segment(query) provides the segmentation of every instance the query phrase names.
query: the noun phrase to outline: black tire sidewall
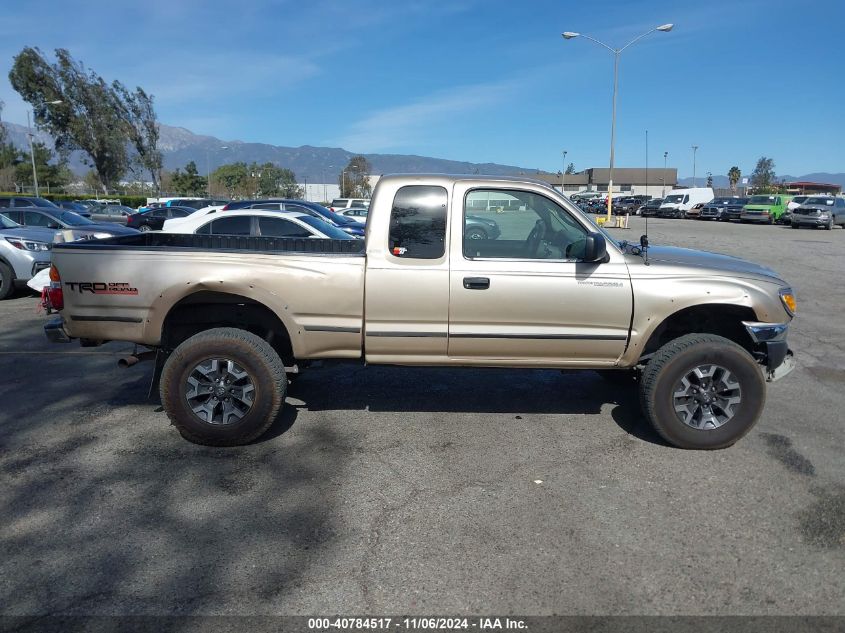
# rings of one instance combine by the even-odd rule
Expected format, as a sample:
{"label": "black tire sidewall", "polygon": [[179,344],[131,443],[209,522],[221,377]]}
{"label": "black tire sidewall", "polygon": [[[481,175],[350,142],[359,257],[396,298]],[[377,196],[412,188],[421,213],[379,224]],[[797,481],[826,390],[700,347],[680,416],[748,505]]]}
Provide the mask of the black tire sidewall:
{"label": "black tire sidewall", "polygon": [[[681,351],[665,364],[657,377],[651,394],[643,396],[652,398],[652,409],[657,418],[654,422],[659,433],[673,445],[684,448],[713,449],[730,446],[747,433],[759,418],[765,403],[766,389],[761,370],[747,352],[737,346],[709,342],[697,345]],[[733,418],[717,429],[703,430],[691,428],[679,419],[673,407],[673,389],[683,376],[695,367],[707,364],[715,364],[727,369],[739,380],[742,400],[739,409]]]}
{"label": "black tire sidewall", "polygon": [[14,275],[11,268],[4,262],[0,261],[0,300],[6,299],[9,296],[14,292]]}
{"label": "black tire sidewall", "polygon": [[[162,404],[175,425],[186,439],[196,443],[212,445],[235,445],[247,443],[261,435],[272,420],[268,421],[274,410],[278,411],[285,396],[284,390],[279,394],[276,368],[248,342],[242,339],[221,337],[217,339],[192,337],[179,346],[169,357],[164,366],[161,379],[161,394]],[[248,413],[238,422],[227,425],[213,425],[203,421],[191,411],[186,399],[186,383],[189,375],[199,362],[211,358],[227,358],[233,360],[249,374],[255,388],[253,404]]]}

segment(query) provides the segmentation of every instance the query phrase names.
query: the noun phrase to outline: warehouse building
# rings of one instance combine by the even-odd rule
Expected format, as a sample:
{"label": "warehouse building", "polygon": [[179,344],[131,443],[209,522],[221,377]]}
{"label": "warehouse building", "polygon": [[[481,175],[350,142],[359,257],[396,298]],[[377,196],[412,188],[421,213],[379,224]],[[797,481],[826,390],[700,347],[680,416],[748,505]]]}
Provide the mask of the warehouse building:
{"label": "warehouse building", "polygon": [[[662,197],[669,191],[677,186],[677,168],[614,168],[613,177],[613,195],[648,195],[654,197]],[[608,192],[609,180],[609,167],[591,168],[571,174],[539,174],[531,177],[547,182],[558,190],[563,186],[563,190],[567,195],[587,191]]]}

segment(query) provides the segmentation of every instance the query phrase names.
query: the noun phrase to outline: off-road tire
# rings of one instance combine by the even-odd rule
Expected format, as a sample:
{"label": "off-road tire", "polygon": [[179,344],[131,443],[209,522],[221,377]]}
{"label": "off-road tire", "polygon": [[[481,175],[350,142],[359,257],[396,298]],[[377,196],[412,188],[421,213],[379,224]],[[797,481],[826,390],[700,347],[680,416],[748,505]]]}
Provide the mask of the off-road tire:
{"label": "off-road tire", "polygon": [[[657,351],[643,370],[640,388],[640,399],[643,412],[657,433],[665,440],[676,447],[690,449],[718,449],[730,446],[744,436],[758,420],[765,404],[766,384],[760,367],[745,349],[724,337],[710,334],[689,334],[670,341]],[[673,391],[676,384],[692,369],[705,364],[714,364],[728,369],[740,384],[742,400],[733,417],[721,426],[713,429],[695,429],[681,421],[673,407]]]}
{"label": "off-road tire", "polygon": [[[185,439],[196,444],[215,446],[236,446],[250,443],[266,432],[276,419],[284,403],[287,386],[287,380],[283,362],[269,343],[252,333],[236,328],[216,328],[204,331],[189,338],[179,345],[169,356],[163,367],[160,383],[160,394],[163,407],[171,421]],[[245,370],[254,386],[254,397],[252,405],[244,416],[236,422],[228,424],[209,424],[191,410],[186,395],[188,377],[198,363],[211,358],[231,359]]]}
{"label": "off-road tire", "polygon": [[0,262],[0,300],[5,299],[13,293],[15,288],[14,283],[14,275],[12,270],[8,265],[1,261]]}

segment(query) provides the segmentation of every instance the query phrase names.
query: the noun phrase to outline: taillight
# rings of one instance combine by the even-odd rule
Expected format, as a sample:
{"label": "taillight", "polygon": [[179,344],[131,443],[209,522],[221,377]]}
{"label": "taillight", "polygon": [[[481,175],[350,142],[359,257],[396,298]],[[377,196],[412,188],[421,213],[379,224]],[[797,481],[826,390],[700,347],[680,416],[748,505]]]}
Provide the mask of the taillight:
{"label": "taillight", "polygon": [[61,278],[58,270],[55,265],[52,265],[49,272],[50,284],[46,292],[47,305],[46,307],[55,310],[62,310],[64,306],[63,303],[63,293],[61,285]]}

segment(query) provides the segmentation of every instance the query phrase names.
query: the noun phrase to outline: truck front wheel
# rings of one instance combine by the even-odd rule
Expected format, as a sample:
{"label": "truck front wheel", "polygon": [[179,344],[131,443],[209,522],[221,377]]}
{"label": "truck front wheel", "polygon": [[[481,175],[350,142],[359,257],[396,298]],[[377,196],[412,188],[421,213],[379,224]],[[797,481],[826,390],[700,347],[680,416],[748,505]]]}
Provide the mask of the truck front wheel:
{"label": "truck front wheel", "polygon": [[728,447],[745,435],[759,419],[765,402],[766,389],[762,371],[749,353],[737,344],[723,337],[707,334],[690,334],[671,341],[658,350],[643,370],[640,393],[643,412],[658,434],[669,443],[680,448],[697,449],[716,449]]}
{"label": "truck front wheel", "polygon": [[162,404],[171,421],[185,439],[198,444],[216,446],[233,446],[247,444],[260,436],[272,425],[284,403],[287,381],[283,363],[269,343],[252,333],[234,328],[216,328],[199,333],[184,341],[171,353],[162,370],[160,392]]}

